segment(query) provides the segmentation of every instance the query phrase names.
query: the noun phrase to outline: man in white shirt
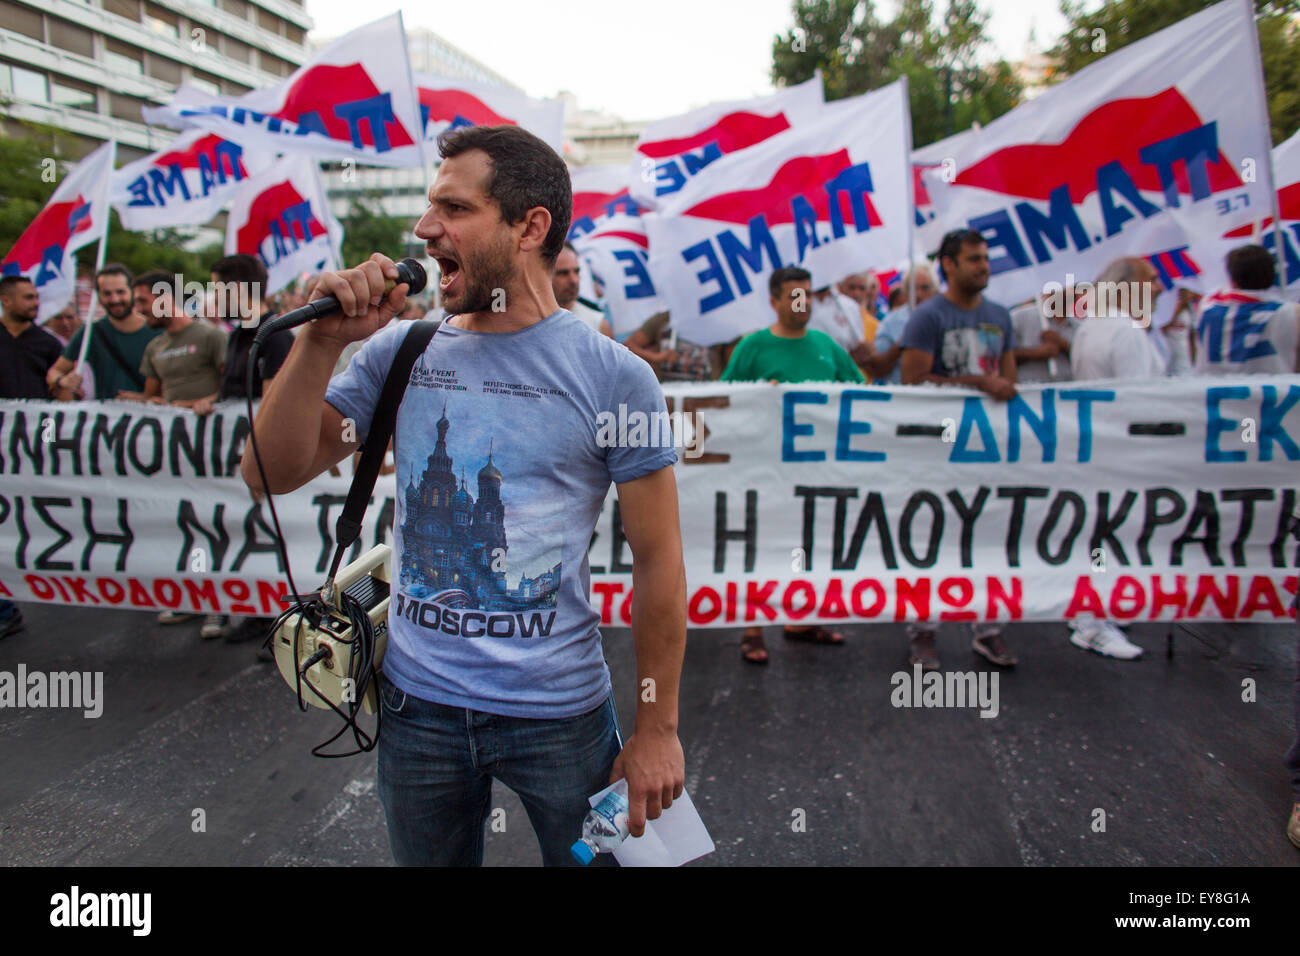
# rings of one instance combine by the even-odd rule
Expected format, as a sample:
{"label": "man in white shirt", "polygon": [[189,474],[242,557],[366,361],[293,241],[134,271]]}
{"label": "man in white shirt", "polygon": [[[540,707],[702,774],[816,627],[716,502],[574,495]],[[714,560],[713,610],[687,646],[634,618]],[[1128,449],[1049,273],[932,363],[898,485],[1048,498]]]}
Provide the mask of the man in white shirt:
{"label": "man in white shirt", "polygon": [[1071,369],[1074,380],[1105,379],[1146,379],[1164,376],[1164,365],[1148,335],[1155,301],[1161,290],[1155,268],[1143,257],[1127,257],[1112,262],[1096,280],[1091,315],[1083,321],[1074,336],[1070,351]]}
{"label": "man in white shirt", "polygon": [[859,367],[865,369],[874,353],[872,347],[866,342],[860,307],[856,301],[830,287],[812,292],[810,307],[811,315],[807,328],[821,331],[828,335],[851,356]]}
{"label": "man in white shirt", "polygon": [[[1074,336],[1070,351],[1071,370],[1075,380],[1102,379],[1146,379],[1162,377],[1166,371],[1148,334],[1156,299],[1161,290],[1155,268],[1145,258],[1129,257],[1113,261],[1096,280],[1087,318],[1082,321]],[[1127,660],[1139,658],[1144,649],[1131,642],[1115,621],[1080,618],[1069,622],[1072,644],[1106,656]]]}
{"label": "man in white shirt", "polygon": [[1300,369],[1300,357],[1296,354],[1300,343],[1300,311],[1295,304],[1282,299],[1276,289],[1276,272],[1272,255],[1260,245],[1246,245],[1232,250],[1225,259],[1232,288],[1218,291],[1202,300],[1195,325],[1196,342],[1195,371],[1200,375],[1255,374],[1291,374]]}
{"label": "man in white shirt", "polygon": [[579,298],[579,286],[581,263],[575,248],[567,241],[556,259],[552,278],[553,292],[560,307],[569,311],[594,330],[613,339],[612,328],[602,312],[587,305]]}

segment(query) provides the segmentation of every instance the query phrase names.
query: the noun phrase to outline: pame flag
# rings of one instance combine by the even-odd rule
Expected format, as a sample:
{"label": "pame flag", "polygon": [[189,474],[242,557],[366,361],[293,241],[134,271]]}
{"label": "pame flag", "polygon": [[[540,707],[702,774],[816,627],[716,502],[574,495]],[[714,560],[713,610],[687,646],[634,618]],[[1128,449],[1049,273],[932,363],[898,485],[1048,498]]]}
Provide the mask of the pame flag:
{"label": "pame flag", "polygon": [[1256,224],[1231,231],[1225,236],[1236,244],[1257,243],[1272,251],[1276,249],[1279,232],[1281,237],[1283,253],[1281,260],[1283,285],[1289,298],[1300,296],[1300,132],[1272,150],[1272,171],[1277,190],[1277,209],[1280,220],[1280,230],[1274,227],[1272,209],[1268,209],[1268,215]]}
{"label": "pame flag", "polygon": [[1137,254],[1173,262],[1193,289],[1222,282],[1223,233],[1255,220],[1271,201],[1267,112],[1250,7],[1239,0],[1227,0],[1105,57],[957,144],[951,181],[934,169],[925,172],[925,185],[946,228],[968,226],[981,232],[988,242],[992,275],[987,295],[1008,304],[1038,295],[1046,282],[1095,277],[1112,259]]}
{"label": "pame flag", "polygon": [[214,97],[187,85],[180,88],[168,105],[142,110],[146,121],[180,128],[199,127],[247,147],[277,153],[308,154],[321,159],[350,160],[373,165],[398,167],[423,165],[422,126],[408,60],[405,36],[399,12],[357,29],[332,42],[280,84],[236,97]]}
{"label": "pame flag", "polygon": [[227,255],[242,253],[257,256],[266,266],[269,274],[264,296],[282,289],[298,275],[339,268],[343,228],[330,212],[316,163],[308,157],[291,156],[281,158],[263,174],[246,182],[236,195],[229,213],[225,249]]}
{"label": "pame flag", "polygon": [[510,89],[464,79],[417,72],[414,77],[424,136],[427,141],[434,142],[442,132],[468,126],[515,125],[533,133],[559,153],[563,150],[564,105],[557,101],[536,99]]}
{"label": "pame flag", "polygon": [[815,119],[824,101],[819,71],[812,79],[765,97],[712,104],[687,113],[648,124],[643,129],[636,145],[630,172],[632,196],[644,205],[655,207],[673,199],[694,178],[724,156],[754,146],[802,123]]}
{"label": "pame flag", "polygon": [[912,162],[914,206],[914,259],[921,259],[937,251],[947,230],[945,223],[934,206],[925,181],[925,173],[932,171],[949,183],[955,177],[956,167],[955,152],[961,142],[978,134],[978,130],[970,129],[912,151]]}
{"label": "pame flag", "polygon": [[643,216],[650,241],[650,274],[668,302],[676,327],[683,337],[702,346],[725,342],[773,322],[767,278],[779,266],[800,266],[810,271],[814,290],[831,284],[850,274],[907,259],[909,228],[909,119],[904,81],[899,80],[883,89],[823,106],[819,119],[788,131],[763,144],[722,160],[690,183],[659,213]]}
{"label": "pame flag", "polygon": [[196,129],[181,133],[167,148],[122,167],[114,173],[110,190],[110,203],[117,212],[124,228],[131,230],[146,230],[167,227],[205,224],[218,214],[244,180],[265,170],[275,160],[272,154],[258,151],[246,152],[244,147],[205,130]]}
{"label": "pame flag", "polygon": [[108,191],[115,158],[115,142],[110,140],[77,164],[58,186],[49,201],[0,262],[0,274],[24,276],[34,283],[39,294],[38,322],[42,322],[73,301],[75,293],[75,251],[106,236],[109,214]]}
{"label": "pame flag", "polygon": [[630,197],[625,165],[572,168],[571,172],[573,199],[573,213],[569,236],[585,267],[602,284],[614,335],[620,337],[636,330],[647,318],[667,308],[656,289],[648,268],[649,241],[641,217],[647,210]]}

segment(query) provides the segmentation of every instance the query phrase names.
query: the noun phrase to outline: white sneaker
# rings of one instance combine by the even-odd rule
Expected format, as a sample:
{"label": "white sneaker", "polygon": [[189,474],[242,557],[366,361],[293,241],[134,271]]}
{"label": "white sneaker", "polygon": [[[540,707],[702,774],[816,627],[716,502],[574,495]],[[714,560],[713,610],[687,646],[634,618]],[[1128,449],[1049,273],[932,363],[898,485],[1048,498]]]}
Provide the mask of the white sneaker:
{"label": "white sneaker", "polygon": [[1111,621],[1088,621],[1071,625],[1071,642],[1077,646],[1102,655],[1124,660],[1136,659],[1144,653],[1142,648],[1128,640],[1127,636]]}
{"label": "white sneaker", "polygon": [[228,618],[224,615],[206,615],[200,631],[200,638],[206,640],[210,640],[222,637],[226,630],[226,626]]}

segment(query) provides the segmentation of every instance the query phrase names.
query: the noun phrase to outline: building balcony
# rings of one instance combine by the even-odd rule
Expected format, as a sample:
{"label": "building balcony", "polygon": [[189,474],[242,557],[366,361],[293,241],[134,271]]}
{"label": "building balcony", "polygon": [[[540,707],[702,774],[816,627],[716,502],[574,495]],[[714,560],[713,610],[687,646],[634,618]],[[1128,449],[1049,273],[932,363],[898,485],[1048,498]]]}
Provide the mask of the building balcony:
{"label": "building balcony", "polygon": [[[16,99],[10,101],[4,111],[4,115],[16,119],[43,124],[100,141],[105,141],[110,138],[146,153],[162,148],[172,139],[172,131],[152,131],[143,123],[120,120],[106,113],[94,113],[47,103],[38,103]],[[122,165],[124,157],[119,152],[118,165]]]}
{"label": "building balcony", "polygon": [[[254,87],[268,84],[265,75],[242,62],[223,57],[216,53],[216,37],[207,39],[205,52],[196,53],[189,30],[176,38],[153,30],[145,23],[129,19],[77,0],[15,0],[25,5],[127,43],[210,71],[227,69],[226,63],[237,72],[228,74],[232,80]],[[309,52],[305,45],[299,45],[226,12],[191,0],[168,0],[162,5],[183,15],[190,21],[190,30],[195,26],[232,37],[287,61],[295,67],[306,61]],[[211,66],[205,66],[200,58],[212,58]]]}

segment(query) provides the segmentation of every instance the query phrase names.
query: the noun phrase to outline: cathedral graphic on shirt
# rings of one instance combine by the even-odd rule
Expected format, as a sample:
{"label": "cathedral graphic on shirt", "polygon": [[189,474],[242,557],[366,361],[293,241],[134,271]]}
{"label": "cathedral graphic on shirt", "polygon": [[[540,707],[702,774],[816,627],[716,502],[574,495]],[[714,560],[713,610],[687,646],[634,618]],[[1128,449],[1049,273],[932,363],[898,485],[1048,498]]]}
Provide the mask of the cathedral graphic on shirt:
{"label": "cathedral graphic on shirt", "polygon": [[509,570],[521,564],[510,560],[507,509],[501,493],[505,477],[494,459],[493,442],[489,441],[487,460],[477,474],[477,497],[467,489],[463,466],[458,481],[446,441],[451,425],[444,407],[436,426],[438,439],[421,475],[409,474],[404,493],[405,514],[402,529],[402,560],[399,584],[412,595],[461,608],[525,610],[555,607],[561,579],[560,561],[533,575],[521,574],[511,586]]}

